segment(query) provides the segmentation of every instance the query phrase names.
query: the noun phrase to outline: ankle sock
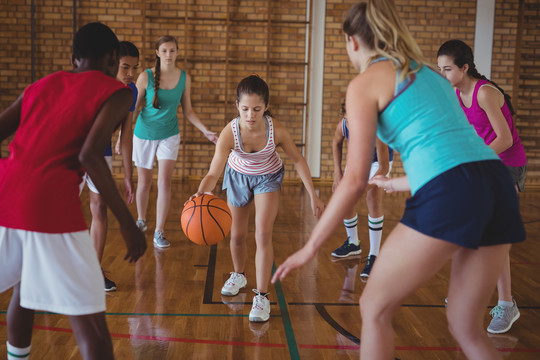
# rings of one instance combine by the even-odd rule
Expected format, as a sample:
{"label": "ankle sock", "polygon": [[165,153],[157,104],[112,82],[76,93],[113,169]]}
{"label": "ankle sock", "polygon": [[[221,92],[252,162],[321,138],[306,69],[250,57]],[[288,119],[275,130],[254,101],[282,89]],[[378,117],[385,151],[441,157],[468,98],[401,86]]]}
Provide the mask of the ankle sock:
{"label": "ankle sock", "polygon": [[507,301],[499,300],[498,302],[498,306],[505,307],[505,308],[509,308],[513,307],[514,303],[511,301]]}
{"label": "ankle sock", "polygon": [[6,342],[7,346],[7,359],[10,360],[25,360],[29,359],[31,345],[25,348],[18,348],[8,343],[10,342]]}

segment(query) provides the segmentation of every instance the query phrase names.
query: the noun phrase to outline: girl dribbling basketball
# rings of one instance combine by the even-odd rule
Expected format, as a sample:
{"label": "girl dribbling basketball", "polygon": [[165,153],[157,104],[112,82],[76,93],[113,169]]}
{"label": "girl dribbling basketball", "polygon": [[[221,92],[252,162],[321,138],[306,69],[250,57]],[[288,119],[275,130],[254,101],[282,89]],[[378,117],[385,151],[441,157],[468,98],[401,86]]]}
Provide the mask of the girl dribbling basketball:
{"label": "girl dribbling basketball", "polygon": [[245,270],[247,251],[247,239],[250,203],[255,202],[255,238],[257,246],[255,261],[257,289],[252,290],[256,293],[248,320],[255,322],[266,322],[270,315],[270,303],[268,299],[268,289],[273,261],[272,230],[278,209],[280,190],[284,174],[283,162],[276,151],[277,146],[281,147],[292,161],[310,196],[314,216],[319,217],[325,206],[315,193],[309,169],[305,160],[296,147],[289,133],[283,125],[271,117],[268,112],[269,90],[265,81],[258,76],[252,75],[243,79],[238,85],[236,105],[240,116],[231,121],[221,132],[216,146],[216,150],[208,173],[201,182],[197,193],[191,196],[190,200],[214,189],[219,178],[226,167],[222,188],[227,190],[228,204],[232,214],[231,241],[230,246],[234,269],[221,291],[224,296],[236,296],[240,289],[246,286]]}

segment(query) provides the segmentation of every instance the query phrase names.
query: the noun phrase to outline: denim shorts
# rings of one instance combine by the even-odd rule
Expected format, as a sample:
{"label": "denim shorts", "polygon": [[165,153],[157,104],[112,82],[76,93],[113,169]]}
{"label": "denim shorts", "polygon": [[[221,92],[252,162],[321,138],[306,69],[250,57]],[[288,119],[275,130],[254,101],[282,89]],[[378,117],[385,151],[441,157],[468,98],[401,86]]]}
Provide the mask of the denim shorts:
{"label": "denim shorts", "polygon": [[227,191],[227,200],[232,206],[239,207],[243,207],[249,204],[253,199],[254,195],[272,192],[280,190],[284,175],[284,167],[277,171],[277,172],[265,175],[247,175],[230,168],[228,164],[227,164],[224,175],[222,189]]}
{"label": "denim shorts", "polygon": [[510,173],[512,180],[517,188],[518,188],[519,192],[523,192],[525,188],[525,182],[527,171],[527,166],[525,165],[523,166],[518,167],[506,166],[506,167],[510,172]]}
{"label": "denim shorts", "polygon": [[518,197],[509,172],[499,160],[490,160],[462,164],[447,171],[432,179],[418,190],[415,195],[407,200],[406,207],[401,223],[426,235],[450,242],[467,248],[476,249],[481,246],[495,245],[520,242],[525,240],[525,231],[520,214]]}

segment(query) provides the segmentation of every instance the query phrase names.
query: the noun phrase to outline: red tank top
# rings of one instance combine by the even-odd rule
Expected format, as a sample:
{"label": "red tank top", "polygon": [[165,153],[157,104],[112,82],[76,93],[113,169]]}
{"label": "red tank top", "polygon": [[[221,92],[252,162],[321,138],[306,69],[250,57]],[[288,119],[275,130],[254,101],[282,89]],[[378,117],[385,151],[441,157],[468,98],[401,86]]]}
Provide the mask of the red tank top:
{"label": "red tank top", "polygon": [[127,86],[99,71],[73,73],[61,71],[50,75],[25,88],[22,103],[20,123],[13,139],[9,146],[10,154],[8,158],[0,160],[0,226],[17,229],[48,233],[65,233],[86,230],[87,226],[81,208],[79,193],[79,186],[84,171],[78,159],[80,151],[97,113],[105,101],[115,92]]}

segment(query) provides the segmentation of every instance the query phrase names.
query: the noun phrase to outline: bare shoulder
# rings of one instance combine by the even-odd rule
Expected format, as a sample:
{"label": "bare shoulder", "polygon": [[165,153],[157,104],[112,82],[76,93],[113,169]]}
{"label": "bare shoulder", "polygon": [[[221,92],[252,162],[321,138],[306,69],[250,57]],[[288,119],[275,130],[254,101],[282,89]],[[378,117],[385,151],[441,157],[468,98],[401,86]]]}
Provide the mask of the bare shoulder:
{"label": "bare shoulder", "polygon": [[373,103],[377,103],[379,110],[383,109],[391,99],[394,93],[396,74],[396,70],[391,61],[380,61],[371,65],[362,73],[356,76],[349,84],[347,92],[349,97],[351,95],[356,99],[355,104],[362,106],[361,103],[368,102]]}
{"label": "bare shoulder", "polygon": [[496,104],[502,106],[504,101],[504,95],[491,84],[487,84],[480,87],[478,91],[477,98],[478,102],[480,106],[490,104]]}
{"label": "bare shoulder", "polygon": [[281,122],[272,117],[272,120],[274,128],[274,140],[275,144],[279,146],[280,145],[284,142],[288,142],[291,138],[290,134],[285,125]]}

